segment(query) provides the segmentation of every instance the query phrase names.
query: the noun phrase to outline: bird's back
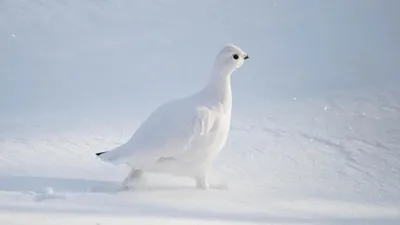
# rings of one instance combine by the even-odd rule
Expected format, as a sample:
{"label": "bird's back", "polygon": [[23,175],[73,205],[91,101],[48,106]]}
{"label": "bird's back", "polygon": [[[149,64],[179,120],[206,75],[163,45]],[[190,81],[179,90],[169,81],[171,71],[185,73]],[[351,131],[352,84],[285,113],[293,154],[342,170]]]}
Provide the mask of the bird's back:
{"label": "bird's back", "polygon": [[203,92],[199,92],[188,97],[175,100],[165,103],[160,106],[142,123],[128,142],[100,156],[102,159],[116,164],[130,162],[137,165],[140,164],[144,167],[161,158],[169,158],[191,160],[205,158],[209,155],[210,147],[219,149],[225,142],[229,128],[230,120],[230,108],[227,112],[226,102],[215,100],[208,94]]}

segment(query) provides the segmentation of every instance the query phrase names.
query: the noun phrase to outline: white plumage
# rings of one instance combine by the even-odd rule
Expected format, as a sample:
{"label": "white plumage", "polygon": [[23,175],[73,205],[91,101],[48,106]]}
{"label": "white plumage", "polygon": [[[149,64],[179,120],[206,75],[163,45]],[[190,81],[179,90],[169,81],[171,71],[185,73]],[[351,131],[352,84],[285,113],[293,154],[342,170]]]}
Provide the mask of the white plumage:
{"label": "white plumage", "polygon": [[128,142],[110,151],[97,153],[101,160],[115,164],[125,163],[132,167],[132,171],[123,183],[126,187],[131,181],[139,181],[144,171],[167,173],[195,178],[197,187],[205,189],[209,187],[206,176],[212,164],[224,146],[228,136],[231,118],[232,98],[230,79],[233,72],[242,65],[245,59],[249,58],[247,54],[235,45],[229,44],[220,51],[216,58],[208,84],[200,91],[188,97],[171,101],[159,106],[140,126]]}

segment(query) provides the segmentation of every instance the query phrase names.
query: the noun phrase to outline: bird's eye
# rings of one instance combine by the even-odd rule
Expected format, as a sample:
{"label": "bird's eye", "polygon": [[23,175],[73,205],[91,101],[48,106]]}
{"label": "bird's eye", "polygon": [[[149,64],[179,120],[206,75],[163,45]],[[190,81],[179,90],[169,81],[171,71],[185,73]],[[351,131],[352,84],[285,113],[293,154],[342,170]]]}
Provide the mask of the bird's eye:
{"label": "bird's eye", "polygon": [[237,54],[234,54],[233,57],[236,61],[239,57]]}

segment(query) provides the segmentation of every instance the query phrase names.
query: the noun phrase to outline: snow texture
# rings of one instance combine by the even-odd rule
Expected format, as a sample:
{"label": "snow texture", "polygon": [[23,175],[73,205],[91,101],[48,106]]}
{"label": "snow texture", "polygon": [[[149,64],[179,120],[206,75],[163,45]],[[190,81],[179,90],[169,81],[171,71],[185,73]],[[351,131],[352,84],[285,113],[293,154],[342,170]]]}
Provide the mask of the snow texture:
{"label": "snow texture", "polygon": [[[0,0],[0,224],[10,225],[85,224],[101,225],[122,224],[295,224],[400,224],[400,84],[398,60],[400,52],[399,1],[342,0],[334,1],[303,0],[205,1],[161,0],[139,1],[117,0],[92,1]],[[216,52],[226,43],[233,43],[245,50],[251,57],[240,70],[232,74],[232,116],[228,138],[209,175],[210,183],[228,185],[227,189],[197,190],[191,178],[155,173],[146,173],[147,189],[120,191],[120,183],[130,171],[129,165],[113,165],[102,161],[94,154],[123,145],[158,106],[168,101],[194,94],[208,82]]]}

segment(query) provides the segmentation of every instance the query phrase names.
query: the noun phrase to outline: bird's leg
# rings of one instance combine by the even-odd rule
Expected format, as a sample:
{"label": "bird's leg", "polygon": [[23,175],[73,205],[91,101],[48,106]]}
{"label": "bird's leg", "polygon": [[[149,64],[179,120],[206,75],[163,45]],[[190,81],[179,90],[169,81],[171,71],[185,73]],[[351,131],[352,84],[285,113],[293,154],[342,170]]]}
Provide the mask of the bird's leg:
{"label": "bird's leg", "polygon": [[130,188],[130,184],[133,183],[134,185],[135,186],[140,184],[143,183],[144,179],[143,178],[143,174],[144,172],[142,170],[132,169],[129,174],[125,179],[123,182],[123,187],[124,189],[128,189]]}
{"label": "bird's leg", "polygon": [[204,174],[204,176],[198,177],[195,178],[196,182],[196,187],[199,189],[208,189],[209,187],[208,180],[207,182],[207,178]]}

